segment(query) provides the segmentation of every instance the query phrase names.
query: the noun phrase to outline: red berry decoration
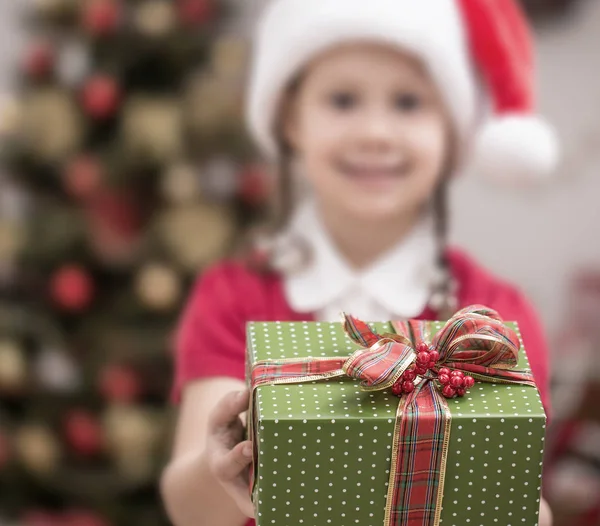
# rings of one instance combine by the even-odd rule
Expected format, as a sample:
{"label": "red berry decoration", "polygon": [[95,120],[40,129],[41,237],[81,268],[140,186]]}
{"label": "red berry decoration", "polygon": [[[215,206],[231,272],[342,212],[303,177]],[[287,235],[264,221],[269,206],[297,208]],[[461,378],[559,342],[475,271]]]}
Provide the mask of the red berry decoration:
{"label": "red berry decoration", "polygon": [[82,103],[86,112],[93,118],[101,120],[111,117],[116,111],[120,103],[120,89],[118,84],[115,79],[109,76],[101,75],[96,75],[87,81],[83,88],[82,95]]}
{"label": "red berry decoration", "polygon": [[456,375],[452,375],[450,379],[450,384],[451,386],[456,388],[463,387],[463,378],[460,377]]}
{"label": "red berry decoration", "polygon": [[51,295],[55,302],[64,310],[76,312],[85,309],[90,303],[92,299],[94,290],[93,283],[89,275],[83,268],[76,265],[66,265],[58,270],[52,277],[50,283]]}
{"label": "red berry decoration", "polygon": [[415,371],[411,369],[412,370],[406,370],[403,375],[403,379],[407,381],[413,381],[416,379],[416,375]]}
{"label": "red berry decoration", "polygon": [[418,344],[417,349],[418,352],[429,352],[429,346],[424,342],[422,342]]}
{"label": "red berry decoration", "polygon": [[430,369],[434,369],[436,365],[436,362],[434,361],[430,361],[427,366],[429,370]]}
{"label": "red berry decoration", "polygon": [[463,397],[465,395],[466,391],[464,388],[458,388],[457,390],[457,394],[459,397]]}
{"label": "red berry decoration", "polygon": [[445,385],[442,391],[443,396],[447,398],[452,398],[457,395],[456,394],[456,389],[450,385]]}
{"label": "red berry decoration", "polygon": [[27,51],[23,67],[26,74],[30,77],[38,80],[47,77],[53,71],[55,63],[55,54],[54,49],[50,43],[45,41],[41,41],[32,45],[32,47]]}
{"label": "red berry decoration", "polygon": [[211,22],[216,17],[216,5],[214,0],[179,0],[179,11],[182,22],[188,25],[205,25]]}
{"label": "red berry decoration", "polygon": [[100,452],[103,446],[102,430],[99,424],[93,416],[84,411],[76,410],[70,413],[66,418],[65,423],[65,435],[68,443],[76,453],[85,456],[91,456]]}
{"label": "red berry decoration", "polygon": [[416,374],[422,376],[426,374],[428,370],[426,366],[418,365],[417,365],[415,369]]}
{"label": "red berry decoration", "polygon": [[443,375],[441,374],[448,375],[448,377],[451,373],[450,369],[446,368],[447,367],[443,367],[438,371],[439,375]]}
{"label": "red berry decoration", "polygon": [[108,36],[114,33],[118,27],[121,15],[121,9],[118,1],[114,0],[89,0],[83,8],[81,21],[84,28],[92,35],[98,37],[103,37]]}
{"label": "red berry decoration", "polygon": [[401,396],[401,395],[403,391],[402,385],[402,381],[401,379],[399,380],[393,384],[392,389],[392,393],[396,396]]}
{"label": "red berry decoration", "polygon": [[440,356],[439,352],[434,350],[432,351],[430,351],[430,361],[432,362],[436,362],[439,360]]}
{"label": "red berry decoration", "polygon": [[454,370],[451,372],[451,376],[456,376],[462,378],[464,377],[464,373],[461,371],[458,370]]}
{"label": "red berry decoration", "polygon": [[464,385],[465,389],[469,389],[473,387],[475,383],[475,379],[470,376],[464,376]]}
{"label": "red berry decoration", "polygon": [[439,382],[443,385],[446,385],[450,383],[450,376],[447,374],[440,374],[438,377]]}
{"label": "red berry decoration", "polygon": [[418,353],[417,358],[417,363],[420,364],[428,364],[430,360],[430,356],[428,351],[422,351]]}
{"label": "red berry decoration", "polygon": [[403,392],[407,394],[412,392],[415,388],[414,382],[406,380],[407,381],[402,382],[402,388]]}

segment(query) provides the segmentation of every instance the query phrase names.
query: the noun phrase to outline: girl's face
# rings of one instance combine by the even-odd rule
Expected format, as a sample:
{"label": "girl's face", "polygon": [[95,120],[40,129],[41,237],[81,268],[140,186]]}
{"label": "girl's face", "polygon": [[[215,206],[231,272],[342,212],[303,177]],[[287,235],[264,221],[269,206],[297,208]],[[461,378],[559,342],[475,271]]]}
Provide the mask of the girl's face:
{"label": "girl's face", "polygon": [[312,63],[306,71],[299,86],[290,99],[284,114],[283,127],[284,137],[296,153],[321,205],[339,214],[368,221],[389,220],[417,213],[430,199],[448,162],[450,139],[450,121],[435,85],[417,60],[392,48],[375,44],[358,43],[333,49]]}

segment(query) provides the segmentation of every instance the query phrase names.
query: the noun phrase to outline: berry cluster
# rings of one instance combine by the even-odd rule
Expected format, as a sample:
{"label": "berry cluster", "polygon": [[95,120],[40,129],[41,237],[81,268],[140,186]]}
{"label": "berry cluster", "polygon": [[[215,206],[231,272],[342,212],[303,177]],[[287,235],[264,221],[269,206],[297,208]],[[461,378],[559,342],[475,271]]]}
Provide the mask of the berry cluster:
{"label": "berry cluster", "polygon": [[420,343],[417,349],[417,357],[416,364],[412,364],[396,382],[392,387],[392,391],[394,395],[399,396],[403,394],[407,394],[413,391],[415,386],[414,381],[418,375],[422,376],[426,374],[428,370],[433,369],[440,357],[439,352],[433,350],[425,343]]}
{"label": "berry cluster", "polygon": [[[415,386],[414,382],[417,376],[422,376],[426,374],[428,370],[433,369],[440,357],[439,353],[424,343],[420,343],[417,349],[417,356],[416,363],[411,365],[395,383],[392,387],[392,391],[394,395],[399,396],[403,394],[408,394],[414,391]],[[438,372],[438,381],[443,386],[442,393],[446,398],[462,397],[475,383],[474,379],[470,376],[464,375],[463,371],[455,370],[451,370],[443,366]]]}
{"label": "berry cluster", "polygon": [[457,396],[461,397],[465,395],[466,391],[474,386],[475,380],[470,376],[464,375],[463,371],[455,370],[451,370],[447,368],[441,368],[438,373],[438,380],[442,386],[443,384],[442,394],[447,398],[453,398]]}

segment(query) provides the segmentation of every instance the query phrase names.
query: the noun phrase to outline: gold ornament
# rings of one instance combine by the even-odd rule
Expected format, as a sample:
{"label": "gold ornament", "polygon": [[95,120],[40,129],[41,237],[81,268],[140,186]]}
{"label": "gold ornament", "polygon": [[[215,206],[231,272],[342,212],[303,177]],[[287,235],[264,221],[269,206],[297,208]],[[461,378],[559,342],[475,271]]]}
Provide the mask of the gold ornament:
{"label": "gold ornament", "polygon": [[22,349],[13,340],[0,340],[0,390],[17,390],[25,385],[28,372],[27,369],[27,362]]}
{"label": "gold ornament", "polygon": [[220,77],[233,78],[243,78],[245,67],[247,60],[248,43],[238,36],[232,35],[225,35],[217,39],[212,50],[212,55],[211,59],[213,71]]}
{"label": "gold ornament", "polygon": [[163,435],[161,419],[148,410],[143,410],[132,406],[116,405],[109,408],[104,415],[104,427],[109,451],[123,476],[131,480],[143,480],[151,476],[153,472],[156,449],[161,440]]}
{"label": "gold ornament", "polygon": [[65,0],[35,0],[34,4],[35,10],[43,16],[49,16],[54,15],[58,13],[67,7],[69,2]]}
{"label": "gold ornament", "polygon": [[235,230],[235,226],[231,211],[222,205],[212,204],[199,204],[190,206],[174,208],[167,211],[159,218],[158,233],[163,242],[179,263],[187,270],[194,272],[222,257],[232,240]]}
{"label": "gold ornament", "polygon": [[14,221],[4,220],[0,220],[0,263],[9,263],[15,260],[23,247],[25,239],[24,227],[20,224]]}
{"label": "gold ornament", "polygon": [[34,154],[44,161],[60,161],[79,148],[83,135],[82,124],[80,116],[73,100],[67,93],[57,89],[51,88],[35,91],[26,97],[23,106],[23,132],[24,138]]}
{"label": "gold ornament", "polygon": [[175,306],[181,294],[181,285],[179,277],[173,269],[160,264],[150,264],[142,269],[137,278],[136,289],[138,295],[145,305],[154,310],[167,310]]}
{"label": "gold ornament", "polygon": [[196,134],[203,135],[218,133],[231,122],[232,118],[237,117],[239,101],[239,91],[235,84],[215,76],[202,75],[193,79],[188,86],[186,98],[186,116],[189,120],[191,128]]}
{"label": "gold ornament", "polygon": [[15,443],[17,454],[24,464],[33,472],[40,475],[46,475],[52,473],[57,467],[61,454],[59,446],[55,437],[47,428],[36,424],[27,424],[17,431]]}
{"label": "gold ornament", "polygon": [[176,14],[172,4],[163,0],[147,0],[139,5],[135,12],[135,24],[139,31],[143,34],[150,37],[162,37],[172,31],[176,21]]}
{"label": "gold ornament", "polygon": [[21,108],[17,100],[13,97],[9,95],[0,96],[0,137],[13,135],[17,133],[19,128],[20,122],[22,118],[22,113]]}
{"label": "gold ornament", "polygon": [[122,134],[126,152],[132,159],[163,163],[171,162],[180,157],[183,148],[183,135],[180,104],[173,98],[165,98],[142,96],[141,95],[131,99],[124,109]]}
{"label": "gold ornament", "polygon": [[197,199],[200,193],[199,188],[199,182],[195,168],[189,164],[181,163],[177,163],[168,168],[163,175],[162,188],[164,194],[167,199],[175,204],[185,203]]}

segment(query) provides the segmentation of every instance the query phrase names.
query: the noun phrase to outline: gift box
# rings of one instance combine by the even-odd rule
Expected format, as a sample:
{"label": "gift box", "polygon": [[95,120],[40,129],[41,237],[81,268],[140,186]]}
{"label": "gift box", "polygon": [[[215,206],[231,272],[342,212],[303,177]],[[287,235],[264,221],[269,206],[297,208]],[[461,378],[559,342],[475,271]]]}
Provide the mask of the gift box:
{"label": "gift box", "polygon": [[[316,322],[253,322],[247,326],[247,380],[252,389],[248,431],[254,443],[254,459],[251,474],[251,488],[258,526],[302,524],[311,526],[390,525],[537,525],[539,511],[546,417],[534,382],[516,323],[504,323],[495,312],[483,307],[469,307],[447,322],[362,323],[348,316],[340,323]],[[472,376],[474,386],[452,388],[451,376]],[[407,377],[415,387],[402,390]],[[434,353],[422,364],[424,352]]]}

